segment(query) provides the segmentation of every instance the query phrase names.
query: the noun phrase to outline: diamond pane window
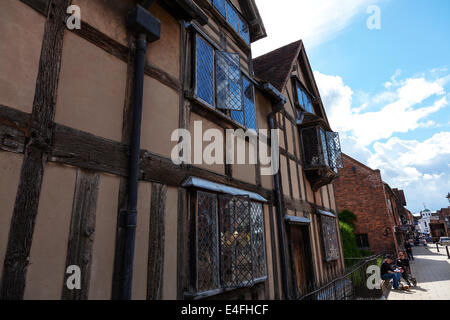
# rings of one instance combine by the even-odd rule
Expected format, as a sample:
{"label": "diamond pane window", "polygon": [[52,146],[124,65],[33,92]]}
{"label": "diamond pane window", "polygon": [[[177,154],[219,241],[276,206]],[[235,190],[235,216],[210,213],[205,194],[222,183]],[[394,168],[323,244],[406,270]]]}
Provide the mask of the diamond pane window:
{"label": "diamond pane window", "polygon": [[199,292],[201,292],[217,288],[219,285],[219,264],[218,247],[219,243],[218,236],[217,207],[217,198],[215,194],[203,192],[198,192],[197,209],[197,287]]}
{"label": "diamond pane window", "polygon": [[323,239],[325,255],[325,259],[327,262],[336,260],[340,257],[339,251],[337,234],[336,225],[336,219],[333,217],[322,215],[321,217],[322,227]]}
{"label": "diamond pane window", "polygon": [[208,44],[201,37],[197,35],[196,40],[196,95],[201,99],[209,104],[209,105],[214,106],[214,52],[212,47]]}
{"label": "diamond pane window", "polygon": [[327,146],[327,140],[325,131],[321,128],[320,130],[321,146],[323,154],[323,161],[325,165],[329,166],[329,158]]}
{"label": "diamond pane window", "polygon": [[249,129],[257,130],[256,117],[255,103],[254,94],[254,88],[252,83],[245,77],[242,77],[242,81],[244,96],[243,95],[244,103],[244,107],[243,111],[232,111],[232,118],[241,124]]}
{"label": "diamond pane window", "polygon": [[221,266],[221,280],[224,287],[233,288],[247,286],[251,285],[253,281],[252,249],[251,234],[250,203],[247,198],[233,197],[226,195],[219,196],[220,209],[219,213],[220,221]]}
{"label": "diamond pane window", "polygon": [[263,217],[262,208],[262,204],[253,202],[250,207],[250,211],[252,232],[252,238],[253,260],[253,277],[256,279],[266,276],[266,258],[265,253],[264,230]]}
{"label": "diamond pane window", "polygon": [[336,173],[338,168],[343,168],[343,162],[340,144],[339,134],[336,132],[326,132],[327,143],[329,159],[329,165]]}
{"label": "diamond pane window", "polygon": [[239,16],[238,14],[232,5],[227,1],[226,4],[226,17],[228,22],[233,28],[236,32],[239,32]]}
{"label": "diamond pane window", "polygon": [[248,44],[250,44],[250,37],[249,28],[246,22],[240,17],[239,18],[239,32],[241,36],[245,41]]}
{"label": "diamond pane window", "polygon": [[243,126],[245,126],[245,121],[244,112],[242,111],[232,111],[232,118]]}
{"label": "diamond pane window", "polygon": [[226,0],[213,0],[213,4],[216,8],[222,15],[222,16],[226,17],[225,4]]}
{"label": "diamond pane window", "polygon": [[264,230],[262,203],[250,202],[248,196],[235,196],[224,194],[219,194],[201,191],[197,191],[196,222],[196,288],[199,293],[221,288],[238,288],[252,285],[257,280],[264,280],[267,275]]}
{"label": "diamond pane window", "polygon": [[301,130],[302,135],[302,139],[305,170],[308,169],[317,167],[326,166],[336,172],[338,168],[343,168],[343,162],[339,138],[339,134],[335,132],[331,132],[325,131],[322,127],[317,126],[304,128]]}
{"label": "diamond pane window", "polygon": [[256,117],[255,103],[254,94],[254,89],[252,84],[247,78],[243,78],[244,103],[244,108],[247,128],[257,130]]}
{"label": "diamond pane window", "polygon": [[322,150],[321,151],[316,127],[310,127],[308,128],[302,129],[302,140],[303,148],[304,162],[305,169],[313,168],[324,165]]}
{"label": "diamond pane window", "polygon": [[298,82],[296,85],[298,102],[300,106],[308,112],[314,114],[314,110],[312,105],[311,100],[309,96],[301,86]]}
{"label": "diamond pane window", "polygon": [[240,58],[238,54],[236,54],[220,51],[216,51],[216,81],[217,103],[217,107],[221,109],[236,110],[242,111],[242,83],[240,69]]}

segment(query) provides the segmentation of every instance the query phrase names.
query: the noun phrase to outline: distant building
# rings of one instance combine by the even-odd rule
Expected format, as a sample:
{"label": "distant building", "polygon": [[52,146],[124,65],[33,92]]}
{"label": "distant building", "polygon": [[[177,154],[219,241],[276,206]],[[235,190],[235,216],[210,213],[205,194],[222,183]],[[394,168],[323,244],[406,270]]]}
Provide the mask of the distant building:
{"label": "distant building", "polygon": [[420,212],[421,216],[421,217],[419,221],[419,227],[422,234],[429,235],[430,233],[430,229],[429,225],[430,223],[430,219],[433,213],[429,209],[425,209]]}
{"label": "distant building", "polygon": [[333,182],[335,188],[337,205],[340,210],[348,210],[353,212],[357,217],[355,224],[355,232],[359,248],[368,250],[374,253],[387,252],[396,254],[399,248],[403,246],[404,240],[408,237],[408,233],[413,231],[413,224],[412,215],[402,207],[406,204],[403,190],[391,189],[382,179],[380,170],[375,170],[344,154],[343,155],[344,168],[339,170],[339,174],[338,179]]}
{"label": "distant building", "polygon": [[448,208],[444,208],[442,209],[437,211],[431,215],[429,224],[430,232],[433,241],[438,241],[440,237],[447,236],[449,235],[449,221],[450,209]]}

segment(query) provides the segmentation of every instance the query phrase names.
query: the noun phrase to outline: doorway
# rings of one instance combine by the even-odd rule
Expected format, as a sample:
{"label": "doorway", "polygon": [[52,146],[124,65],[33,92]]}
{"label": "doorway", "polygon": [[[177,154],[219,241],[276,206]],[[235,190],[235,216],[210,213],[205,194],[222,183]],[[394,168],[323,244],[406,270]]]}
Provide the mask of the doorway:
{"label": "doorway", "polygon": [[298,293],[300,297],[306,294],[312,290],[314,286],[314,275],[311,248],[309,229],[308,225],[291,225],[290,228],[293,259]]}

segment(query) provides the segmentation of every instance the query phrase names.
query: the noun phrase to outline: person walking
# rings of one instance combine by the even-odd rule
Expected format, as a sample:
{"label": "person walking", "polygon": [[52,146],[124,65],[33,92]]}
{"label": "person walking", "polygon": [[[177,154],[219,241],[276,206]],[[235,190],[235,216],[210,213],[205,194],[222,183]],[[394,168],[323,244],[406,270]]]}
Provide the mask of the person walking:
{"label": "person walking", "polygon": [[410,242],[407,239],[404,244],[405,250],[408,256],[408,259],[412,260],[413,262],[414,260],[414,259],[411,246]]}

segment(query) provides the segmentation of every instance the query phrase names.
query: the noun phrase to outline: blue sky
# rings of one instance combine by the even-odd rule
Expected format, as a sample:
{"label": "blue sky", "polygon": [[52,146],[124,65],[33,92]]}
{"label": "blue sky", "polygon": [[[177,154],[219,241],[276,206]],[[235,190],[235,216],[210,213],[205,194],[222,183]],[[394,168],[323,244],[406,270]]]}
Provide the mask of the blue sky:
{"label": "blue sky", "polygon": [[[409,209],[414,212],[422,210],[424,202],[431,211],[450,205],[444,196],[450,191],[450,77],[450,0],[314,0],[309,1],[285,0],[256,0],[268,33],[267,38],[253,44],[254,56],[259,55],[296,40],[303,39],[328,116],[333,129],[340,132],[343,151],[370,166],[381,170],[383,179],[393,187],[405,189]],[[374,11],[367,12],[367,8],[373,4],[380,9],[380,30],[369,30],[366,23]]]}

